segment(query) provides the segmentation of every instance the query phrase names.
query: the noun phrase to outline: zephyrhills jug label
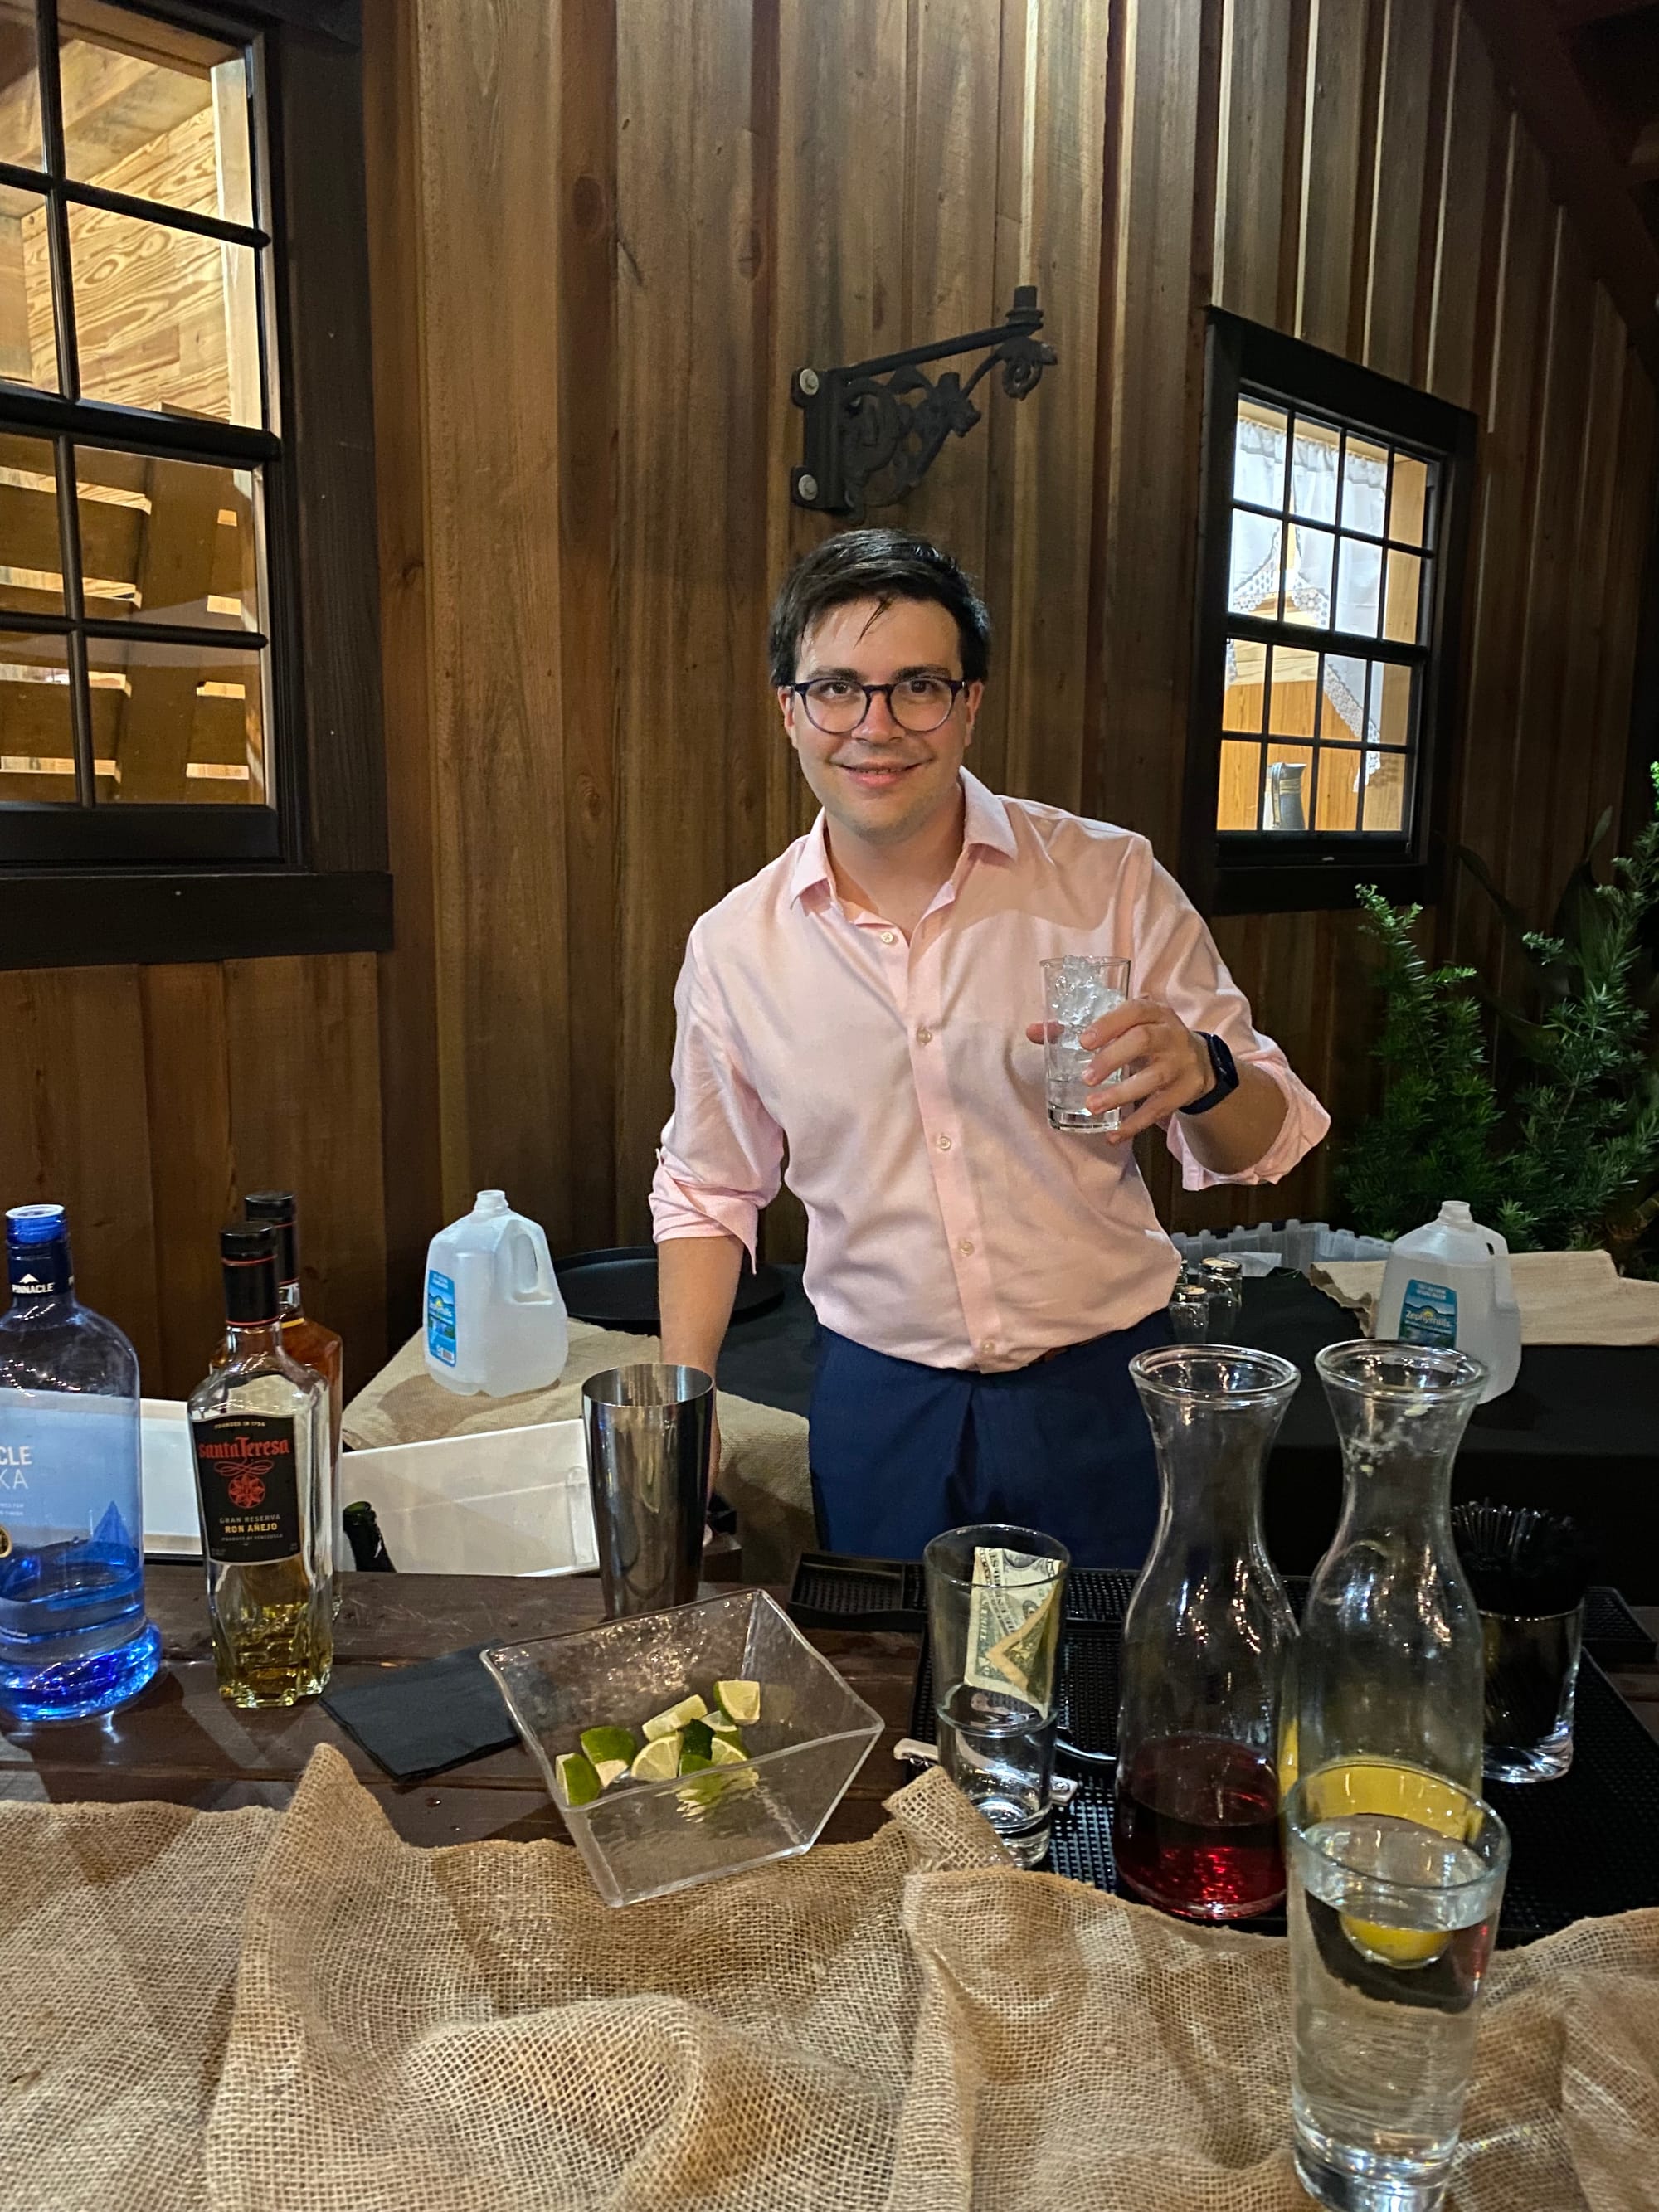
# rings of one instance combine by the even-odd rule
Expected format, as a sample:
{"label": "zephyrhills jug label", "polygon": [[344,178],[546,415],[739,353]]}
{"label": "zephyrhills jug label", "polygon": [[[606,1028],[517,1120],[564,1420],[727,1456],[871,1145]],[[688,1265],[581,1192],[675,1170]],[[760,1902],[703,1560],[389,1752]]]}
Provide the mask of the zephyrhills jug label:
{"label": "zephyrhills jug label", "polygon": [[1413,1279],[1407,1282],[1402,1302],[1400,1330],[1401,1340],[1415,1345],[1455,1349],[1457,1332],[1457,1295],[1450,1286]]}
{"label": "zephyrhills jug label", "polygon": [[301,1550],[299,1480],[295,1424],[291,1419],[270,1416],[227,1415],[192,1421],[191,1427],[205,1549],[214,1561],[237,1564],[268,1563],[291,1557]]}

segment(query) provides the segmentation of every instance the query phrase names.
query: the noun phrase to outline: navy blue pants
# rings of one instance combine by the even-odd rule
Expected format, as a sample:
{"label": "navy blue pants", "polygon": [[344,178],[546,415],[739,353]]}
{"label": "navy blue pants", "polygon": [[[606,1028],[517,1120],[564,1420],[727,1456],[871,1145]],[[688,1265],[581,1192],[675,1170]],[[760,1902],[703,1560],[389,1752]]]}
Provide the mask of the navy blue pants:
{"label": "navy blue pants", "polygon": [[810,1462],[820,1541],[834,1553],[914,1560],[933,1535],[953,1527],[995,1521],[1028,1526],[1060,1539],[1078,1566],[1138,1568],[1149,1549],[1158,1516],[1158,1485],[1150,1430],[1127,1367],[1131,1355],[1170,1340],[1162,1309],[1133,1328],[1069,1347],[1051,1358],[1012,1372],[992,1374],[941,1370],[881,1354],[821,1328],[819,1362],[810,1407]]}

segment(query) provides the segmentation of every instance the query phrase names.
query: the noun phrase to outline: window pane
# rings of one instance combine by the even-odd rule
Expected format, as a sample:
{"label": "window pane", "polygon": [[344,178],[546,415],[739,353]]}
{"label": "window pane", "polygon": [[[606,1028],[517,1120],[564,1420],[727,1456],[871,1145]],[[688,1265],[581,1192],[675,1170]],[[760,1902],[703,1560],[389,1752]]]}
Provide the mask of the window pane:
{"label": "window pane", "polygon": [[1428,465],[1405,453],[1395,453],[1389,527],[1389,537],[1415,546],[1425,542],[1429,485]]}
{"label": "window pane", "polygon": [[1318,627],[1329,626],[1335,543],[1334,533],[1303,524],[1291,526],[1291,548],[1288,556],[1284,614],[1286,620]]}
{"label": "window pane", "polygon": [[0,161],[37,171],[44,167],[37,63],[34,0],[0,0]]}
{"label": "window pane", "polygon": [[252,222],[246,70],[240,51],[97,0],[59,0],[60,62],[67,173],[76,179],[240,223]]}
{"label": "window pane", "polygon": [[1227,652],[1226,683],[1224,693],[1222,723],[1224,731],[1237,731],[1256,734],[1261,730],[1263,714],[1263,688],[1267,653],[1264,646],[1248,641],[1230,641]]}
{"label": "window pane", "polygon": [[1259,743],[1243,743],[1234,740],[1222,743],[1217,823],[1219,831],[1249,831],[1256,827],[1262,750]]}
{"label": "window pane", "polygon": [[1387,557],[1387,586],[1384,635],[1390,639],[1409,643],[1418,641],[1423,561],[1409,553],[1390,551]]}
{"label": "window pane", "polygon": [[254,251],[100,210],[71,205],[69,218],[82,391],[87,398],[258,426],[262,421]]}
{"label": "window pane", "polygon": [[1237,508],[1232,516],[1228,605],[1231,612],[1278,618],[1283,527],[1279,522]]}
{"label": "window pane", "polygon": [[102,620],[137,615],[145,621],[236,629],[262,629],[259,597],[255,476],[248,471],[78,447],[76,459],[84,595],[88,614]]}
{"label": "window pane", "polygon": [[1267,830],[1304,831],[1309,827],[1314,782],[1314,753],[1311,746],[1293,746],[1279,743],[1269,744],[1267,785],[1263,795],[1261,827]]}
{"label": "window pane", "polygon": [[66,639],[61,635],[33,635],[0,632],[0,803],[76,803],[76,794],[72,714]]}
{"label": "window pane", "polygon": [[1272,653],[1272,678],[1268,722],[1269,734],[1296,737],[1310,737],[1314,733],[1318,691],[1318,653],[1275,647]]}
{"label": "window pane", "polygon": [[1284,466],[1288,425],[1285,411],[1265,402],[1242,397],[1238,406],[1235,459],[1234,499],[1279,509],[1284,504]]}
{"label": "window pane", "polygon": [[1362,756],[1358,750],[1338,750],[1322,746],[1318,757],[1318,775],[1315,821],[1319,830],[1352,831],[1357,828],[1358,782]]}
{"label": "window pane", "polygon": [[1377,632],[1382,556],[1379,547],[1345,537],[1341,539],[1338,568],[1336,628],[1359,636],[1374,637]]}
{"label": "window pane", "polygon": [[88,643],[95,755],[112,763],[110,774],[100,773],[96,794],[100,801],[163,804],[264,804],[266,799],[263,653],[258,649],[221,650],[187,643],[93,638]]}
{"label": "window pane", "polygon": [[53,447],[51,441],[11,434],[0,435],[0,609],[61,615],[64,612]]}
{"label": "window pane", "polygon": [[0,378],[48,392],[58,389],[45,199],[41,196],[0,185]]}
{"label": "window pane", "polygon": [[1373,672],[1370,711],[1373,737],[1379,736],[1383,745],[1405,746],[1413,737],[1413,704],[1416,673],[1410,668],[1384,664]]}
{"label": "window pane", "polygon": [[1407,793],[1408,764],[1404,754],[1373,754],[1366,755],[1362,826],[1366,832],[1399,834],[1405,825]]}
{"label": "window pane", "polygon": [[1351,432],[1346,441],[1343,464],[1343,480],[1340,521],[1343,532],[1358,531],[1380,538],[1384,533],[1388,490],[1388,450]]}
{"label": "window pane", "polygon": [[1367,663],[1353,657],[1328,655],[1324,664],[1320,733],[1322,739],[1356,743],[1364,736]]}
{"label": "window pane", "polygon": [[1335,523],[1338,506],[1338,454],[1340,433],[1325,425],[1297,416],[1294,426],[1291,452],[1291,509],[1297,515],[1311,520]]}

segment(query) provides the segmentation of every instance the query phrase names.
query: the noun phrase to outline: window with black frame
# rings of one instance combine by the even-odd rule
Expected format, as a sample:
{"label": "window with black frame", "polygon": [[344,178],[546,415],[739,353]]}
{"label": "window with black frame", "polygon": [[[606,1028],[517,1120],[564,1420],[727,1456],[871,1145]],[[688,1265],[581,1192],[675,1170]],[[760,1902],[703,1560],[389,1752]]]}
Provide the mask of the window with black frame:
{"label": "window with black frame", "polygon": [[1455,678],[1455,617],[1473,451],[1473,422],[1463,411],[1305,345],[1218,313],[1212,319],[1198,653],[1189,768],[1188,865],[1222,909],[1346,903],[1358,881],[1378,881],[1401,896],[1425,888],[1436,864]]}
{"label": "window with black frame", "polygon": [[276,859],[283,834],[272,646],[283,592],[267,535],[281,457],[272,383],[265,174],[255,43],[225,40],[107,0],[0,0],[0,860],[88,862]]}

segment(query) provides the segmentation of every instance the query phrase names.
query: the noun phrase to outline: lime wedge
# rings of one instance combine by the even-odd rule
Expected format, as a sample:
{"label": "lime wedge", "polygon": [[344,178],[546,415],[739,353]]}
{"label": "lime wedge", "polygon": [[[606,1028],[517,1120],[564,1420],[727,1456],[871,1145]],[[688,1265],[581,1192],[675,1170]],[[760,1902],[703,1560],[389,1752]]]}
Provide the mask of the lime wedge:
{"label": "lime wedge", "polygon": [[741,1725],[751,1724],[759,1721],[761,1715],[761,1686],[758,1681],[739,1679],[716,1682],[714,1686],[715,1698],[720,1706],[731,1720]]}
{"label": "lime wedge", "polygon": [[746,1757],[740,1746],[717,1734],[714,1738],[709,1755],[709,1763],[715,1767],[738,1764],[748,1764]]}
{"label": "lime wedge", "polygon": [[709,1755],[685,1747],[681,1753],[678,1771],[683,1776],[708,1768],[714,1763]]}
{"label": "lime wedge", "polygon": [[582,1730],[580,1738],[581,1750],[598,1769],[602,1764],[620,1760],[625,1765],[630,1763],[640,1747],[631,1730],[619,1727],[602,1726]]}
{"label": "lime wedge", "polygon": [[633,1762],[629,1771],[634,1778],[642,1781],[659,1781],[674,1778],[678,1774],[682,1737],[676,1732],[654,1737],[645,1745]]}
{"label": "lime wedge", "polygon": [[643,1735],[648,1742],[682,1731],[689,1723],[706,1719],[708,1708],[703,1699],[694,1692],[664,1711],[647,1720],[643,1725]]}
{"label": "lime wedge", "polygon": [[599,1759],[593,1763],[602,1790],[608,1790],[617,1781],[629,1773],[630,1762],[627,1759]]}
{"label": "lime wedge", "polygon": [[559,1789],[565,1802],[573,1807],[591,1803],[600,1796],[601,1785],[599,1775],[589,1759],[579,1753],[560,1754],[556,1762],[556,1774]]}
{"label": "lime wedge", "polygon": [[709,1723],[713,1741],[724,1741],[741,1750],[743,1747],[742,1733],[737,1723],[723,1717]]}
{"label": "lime wedge", "polygon": [[688,1723],[684,1731],[684,1749],[707,1758],[712,1740],[712,1730],[709,1723],[704,1720],[694,1720]]}

